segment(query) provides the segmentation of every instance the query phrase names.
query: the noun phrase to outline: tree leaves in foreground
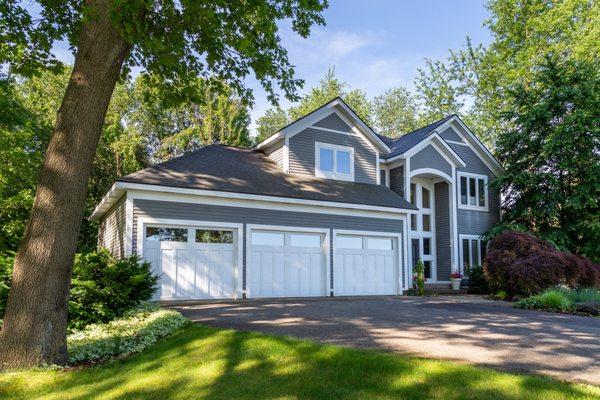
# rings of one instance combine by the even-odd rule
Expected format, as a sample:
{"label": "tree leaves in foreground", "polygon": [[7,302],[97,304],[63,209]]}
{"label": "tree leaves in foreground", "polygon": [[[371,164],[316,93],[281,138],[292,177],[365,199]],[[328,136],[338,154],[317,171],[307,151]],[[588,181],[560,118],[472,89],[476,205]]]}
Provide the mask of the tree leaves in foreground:
{"label": "tree leaves in foreground", "polygon": [[528,82],[513,85],[508,92],[513,108],[502,115],[514,128],[498,136],[498,154],[507,172],[497,181],[505,197],[503,225],[517,224],[569,251],[585,255],[600,262],[600,156],[600,126],[598,116],[600,108],[600,64],[592,62],[547,58]]}

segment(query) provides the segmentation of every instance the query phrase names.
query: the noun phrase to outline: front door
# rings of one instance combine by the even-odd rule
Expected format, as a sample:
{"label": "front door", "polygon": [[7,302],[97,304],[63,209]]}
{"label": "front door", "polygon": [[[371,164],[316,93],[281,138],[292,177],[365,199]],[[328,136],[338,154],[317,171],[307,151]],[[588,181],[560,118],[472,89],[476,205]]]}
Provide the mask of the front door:
{"label": "front door", "polygon": [[419,259],[423,260],[425,277],[429,282],[436,281],[437,278],[435,262],[434,219],[434,207],[433,184],[413,177],[410,189],[410,202],[418,208],[417,214],[411,214],[409,235],[410,237],[411,259],[413,270]]}

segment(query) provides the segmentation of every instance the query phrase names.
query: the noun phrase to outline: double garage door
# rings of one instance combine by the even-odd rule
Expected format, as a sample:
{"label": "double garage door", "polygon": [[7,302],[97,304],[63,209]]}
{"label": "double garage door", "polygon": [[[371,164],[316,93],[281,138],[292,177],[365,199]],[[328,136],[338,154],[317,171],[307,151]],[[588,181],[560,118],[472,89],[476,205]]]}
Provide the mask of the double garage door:
{"label": "double garage door", "polygon": [[[334,248],[331,252],[330,229],[314,230],[302,228],[287,229],[248,226],[246,234],[246,268],[245,279],[246,295],[251,298],[328,296],[332,282],[334,295],[373,295],[396,294],[398,286],[398,238],[378,235],[339,234],[334,231]],[[153,225],[144,226],[144,243],[142,252],[145,259],[151,262],[156,273],[160,274],[159,292],[157,296],[160,300],[189,299],[241,298],[244,277],[242,258],[242,228],[212,226],[208,227]],[[333,252],[333,283],[329,268]]]}

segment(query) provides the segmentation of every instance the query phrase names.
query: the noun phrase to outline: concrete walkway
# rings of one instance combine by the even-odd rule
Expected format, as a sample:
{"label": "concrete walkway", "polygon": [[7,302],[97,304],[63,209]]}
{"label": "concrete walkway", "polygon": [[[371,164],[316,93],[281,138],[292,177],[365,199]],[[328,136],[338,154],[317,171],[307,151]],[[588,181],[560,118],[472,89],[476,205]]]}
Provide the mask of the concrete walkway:
{"label": "concrete walkway", "polygon": [[459,360],[504,370],[547,375],[563,380],[600,385],[600,319],[513,309],[509,304],[485,300],[476,296],[442,296],[425,298],[403,297],[299,299],[295,300],[248,300],[237,302],[205,303],[175,307],[193,321],[214,326],[292,336],[333,344],[379,349],[427,357]]}

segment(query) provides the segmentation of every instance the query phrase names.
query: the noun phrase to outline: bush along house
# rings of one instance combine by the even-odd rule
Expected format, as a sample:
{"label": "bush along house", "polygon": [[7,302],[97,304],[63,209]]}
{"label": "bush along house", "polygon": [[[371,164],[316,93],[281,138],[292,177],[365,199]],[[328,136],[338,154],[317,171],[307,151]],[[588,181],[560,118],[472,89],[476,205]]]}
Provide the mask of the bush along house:
{"label": "bush along house", "polygon": [[135,253],[149,261],[160,278],[157,300],[371,295],[397,295],[412,287],[413,267],[420,258],[423,262],[428,286],[449,287],[451,273],[464,273],[466,267],[480,264],[485,255],[485,245],[480,236],[500,220],[500,195],[489,186],[503,170],[488,150],[455,114],[393,140],[380,135],[363,122],[347,104],[337,98],[292,123],[251,149],[236,148],[215,144],[117,179],[89,218],[100,221],[99,246],[107,248],[117,257]]}

